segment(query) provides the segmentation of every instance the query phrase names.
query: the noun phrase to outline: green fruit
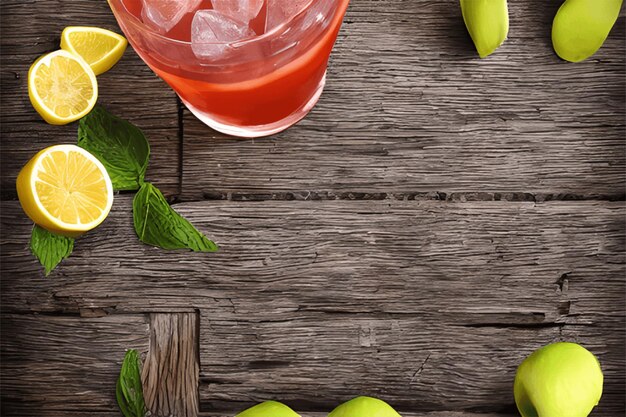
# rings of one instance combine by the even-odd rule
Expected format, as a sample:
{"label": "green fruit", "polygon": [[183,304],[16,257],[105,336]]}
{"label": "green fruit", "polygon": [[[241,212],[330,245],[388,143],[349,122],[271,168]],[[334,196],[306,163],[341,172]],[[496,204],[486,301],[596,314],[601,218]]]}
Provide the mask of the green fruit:
{"label": "green fruit", "polygon": [[561,342],[548,345],[535,351],[522,362],[517,371],[514,384],[514,394],[518,409],[523,417],[586,417],[598,403],[602,394],[603,376],[599,362],[593,354],[578,344]]}
{"label": "green fruit", "polygon": [[619,15],[623,0],[566,0],[558,11],[553,21],[552,34],[553,47],[558,56],[565,60],[573,62],[579,62],[591,56],[602,46]]}
{"label": "green fruit", "polygon": [[256,405],[236,415],[235,417],[301,417],[287,406],[281,403],[274,401],[266,401]]}
{"label": "green fruit", "polygon": [[465,24],[472,39],[481,58],[484,58],[493,53],[504,41],[508,35],[509,21],[507,5],[507,0],[460,0],[462,12]]}
{"label": "green fruit", "polygon": [[344,403],[335,408],[327,417],[401,417],[392,407],[382,400],[370,397],[360,396]]}

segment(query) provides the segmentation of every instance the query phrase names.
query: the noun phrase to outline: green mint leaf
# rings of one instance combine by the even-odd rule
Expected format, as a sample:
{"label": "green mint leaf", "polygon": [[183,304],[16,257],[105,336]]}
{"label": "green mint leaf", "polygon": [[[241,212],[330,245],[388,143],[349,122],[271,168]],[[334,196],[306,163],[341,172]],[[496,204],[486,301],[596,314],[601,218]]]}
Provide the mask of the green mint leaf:
{"label": "green mint leaf", "polygon": [[35,225],[32,231],[30,245],[31,250],[44,268],[46,276],[63,260],[67,258],[72,253],[74,244],[74,239],[69,237],[61,236],[50,232],[39,226]]}
{"label": "green mint leaf", "polygon": [[88,114],[80,120],[78,131],[78,145],[95,155],[103,163],[112,181],[114,190],[135,190],[139,189],[144,180],[149,158],[150,151],[149,144],[141,130],[129,122],[111,114],[101,107],[97,106]]}
{"label": "green mint leaf", "polygon": [[131,349],[126,352],[118,380],[116,386],[116,397],[120,410],[125,417],[144,417],[146,410],[143,394],[141,376],[141,362],[138,354],[136,350]]}
{"label": "green mint leaf", "polygon": [[133,202],[133,214],[135,231],[142,242],[165,249],[189,249],[200,252],[214,252],[218,250],[217,245],[202,234],[189,222],[171,208],[162,194],[156,187],[149,183],[144,183],[139,191],[135,196]]}

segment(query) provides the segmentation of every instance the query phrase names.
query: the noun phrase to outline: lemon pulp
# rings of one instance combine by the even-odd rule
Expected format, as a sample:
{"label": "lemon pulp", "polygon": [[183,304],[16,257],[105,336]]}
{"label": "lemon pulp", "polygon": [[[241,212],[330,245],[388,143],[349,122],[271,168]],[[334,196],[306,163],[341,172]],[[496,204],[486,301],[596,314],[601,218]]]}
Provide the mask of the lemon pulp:
{"label": "lemon pulp", "polygon": [[97,84],[93,70],[80,58],[62,49],[43,56],[33,64],[29,72],[29,93],[32,104],[39,114],[48,122],[54,124],[64,124],[79,119],[90,111],[95,104],[97,97]]}
{"label": "lemon pulp", "polygon": [[57,145],[42,151],[29,161],[19,174],[17,183],[18,195],[25,211],[34,222],[53,232],[71,236],[80,234],[95,227],[102,222],[110,210],[113,198],[112,183],[103,165],[92,155],[85,150],[74,145]]}

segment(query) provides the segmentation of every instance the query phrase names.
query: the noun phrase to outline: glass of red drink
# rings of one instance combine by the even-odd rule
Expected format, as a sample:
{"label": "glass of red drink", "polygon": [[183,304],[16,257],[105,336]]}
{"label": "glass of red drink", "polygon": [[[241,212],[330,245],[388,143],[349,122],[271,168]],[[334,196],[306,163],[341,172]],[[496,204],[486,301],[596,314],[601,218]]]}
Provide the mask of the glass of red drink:
{"label": "glass of red drink", "polygon": [[257,137],[270,135],[282,131],[302,119],[314,106],[321,95],[325,82],[327,63],[350,0],[108,0],[119,24],[134,49],[156,74],[172,87],[189,110],[200,120],[217,131],[240,137]]}

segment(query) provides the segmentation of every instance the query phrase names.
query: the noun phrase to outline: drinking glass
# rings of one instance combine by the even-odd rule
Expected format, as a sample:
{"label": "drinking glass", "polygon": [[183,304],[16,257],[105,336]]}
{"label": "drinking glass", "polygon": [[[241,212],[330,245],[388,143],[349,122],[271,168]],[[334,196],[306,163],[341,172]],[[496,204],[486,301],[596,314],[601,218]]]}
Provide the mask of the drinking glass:
{"label": "drinking glass", "polygon": [[[261,35],[237,42],[191,42],[191,15],[182,20],[175,38],[169,33],[163,34],[141,19],[142,0],[107,0],[121,28],[137,53],[157,75],[173,88],[187,108],[200,120],[217,131],[240,137],[260,137],[280,132],[302,119],[316,104],[324,87],[328,60],[350,0],[314,0],[295,16]],[[264,24],[267,11],[265,5],[252,24]],[[203,54],[203,50],[220,52]]]}

